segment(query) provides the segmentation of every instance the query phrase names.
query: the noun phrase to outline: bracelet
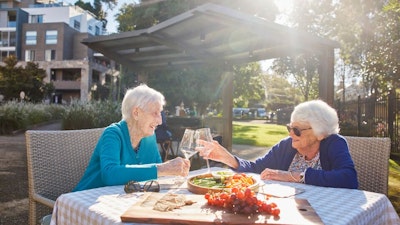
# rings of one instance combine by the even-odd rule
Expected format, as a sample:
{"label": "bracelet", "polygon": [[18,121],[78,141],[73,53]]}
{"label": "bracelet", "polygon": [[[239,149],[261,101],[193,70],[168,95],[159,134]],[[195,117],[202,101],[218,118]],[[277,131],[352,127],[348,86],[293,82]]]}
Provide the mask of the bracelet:
{"label": "bracelet", "polygon": [[291,171],[289,171],[290,177],[294,180],[292,181],[299,182],[297,179],[296,180],[294,176],[293,176]]}
{"label": "bracelet", "polygon": [[305,183],[305,171],[301,173],[300,174],[300,178],[299,182],[301,183]]}

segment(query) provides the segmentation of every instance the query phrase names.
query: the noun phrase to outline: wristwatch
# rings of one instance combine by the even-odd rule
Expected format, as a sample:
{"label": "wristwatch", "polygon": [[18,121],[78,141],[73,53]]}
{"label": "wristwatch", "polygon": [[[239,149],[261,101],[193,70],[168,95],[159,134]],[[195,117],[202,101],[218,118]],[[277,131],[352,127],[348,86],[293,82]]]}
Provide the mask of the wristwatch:
{"label": "wristwatch", "polygon": [[305,181],[305,172],[301,172],[300,174],[300,178],[299,182],[302,183],[306,182]]}

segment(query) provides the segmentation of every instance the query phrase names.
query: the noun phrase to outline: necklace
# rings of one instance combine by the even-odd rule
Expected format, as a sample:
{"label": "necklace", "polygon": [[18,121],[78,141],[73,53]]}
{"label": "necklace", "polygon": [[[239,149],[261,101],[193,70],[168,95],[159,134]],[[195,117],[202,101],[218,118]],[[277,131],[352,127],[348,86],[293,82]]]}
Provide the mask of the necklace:
{"label": "necklace", "polygon": [[135,136],[131,134],[131,144],[134,150],[137,150],[139,148],[141,140],[141,138],[135,137],[133,137]]}
{"label": "necklace", "polygon": [[309,160],[308,161],[304,155],[303,157],[305,162],[308,166],[313,168],[317,163],[319,160],[319,152],[314,156],[315,157]]}

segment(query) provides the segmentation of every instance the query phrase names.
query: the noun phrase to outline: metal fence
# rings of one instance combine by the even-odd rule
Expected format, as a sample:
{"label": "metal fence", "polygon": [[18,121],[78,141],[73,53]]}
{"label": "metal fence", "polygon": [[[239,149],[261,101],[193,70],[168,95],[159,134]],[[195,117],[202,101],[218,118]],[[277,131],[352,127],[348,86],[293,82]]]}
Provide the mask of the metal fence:
{"label": "metal fence", "polygon": [[400,96],[396,96],[395,90],[385,96],[377,98],[373,96],[364,99],[358,98],[359,100],[342,102],[340,101],[336,101],[334,106],[338,112],[340,124],[340,133],[344,135],[355,136],[378,137],[390,137],[392,144],[392,153],[400,153],[399,139],[400,133],[399,127],[400,119]]}

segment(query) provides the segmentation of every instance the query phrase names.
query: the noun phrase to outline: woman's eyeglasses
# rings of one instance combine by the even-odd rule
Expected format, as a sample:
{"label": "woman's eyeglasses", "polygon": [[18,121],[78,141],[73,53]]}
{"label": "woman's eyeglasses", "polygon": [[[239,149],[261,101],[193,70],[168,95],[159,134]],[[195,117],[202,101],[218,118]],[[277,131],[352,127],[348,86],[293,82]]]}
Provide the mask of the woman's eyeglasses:
{"label": "woman's eyeglasses", "polygon": [[149,181],[145,182],[143,186],[141,186],[139,182],[135,181],[130,181],[125,185],[124,190],[126,194],[137,192],[159,192],[160,190],[160,186],[158,182],[154,180]]}
{"label": "woman's eyeglasses", "polygon": [[300,129],[296,127],[291,127],[288,123],[286,126],[289,133],[290,133],[291,130],[293,130],[293,132],[296,136],[300,137],[302,132],[302,131],[307,130],[313,129],[311,128],[313,127],[302,129]]}

